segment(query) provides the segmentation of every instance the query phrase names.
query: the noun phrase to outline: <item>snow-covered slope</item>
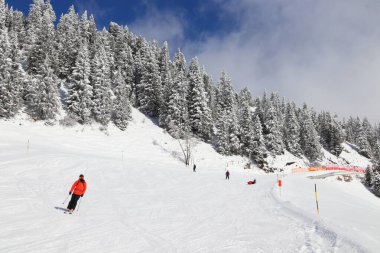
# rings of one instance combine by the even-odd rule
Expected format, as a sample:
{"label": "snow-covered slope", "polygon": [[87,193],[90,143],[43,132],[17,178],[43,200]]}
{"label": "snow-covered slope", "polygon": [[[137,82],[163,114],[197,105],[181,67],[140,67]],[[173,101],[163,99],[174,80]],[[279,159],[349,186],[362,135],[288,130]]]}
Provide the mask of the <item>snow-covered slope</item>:
{"label": "snow-covered slope", "polygon": [[[228,252],[376,252],[380,245],[380,200],[372,195],[356,180],[349,183],[328,179],[308,179],[309,174],[285,174],[281,195],[276,184],[276,174],[265,175],[256,170],[243,170],[247,160],[241,157],[227,157],[218,155],[209,144],[199,143],[194,149],[194,160],[198,167],[195,174],[190,167],[184,167],[179,143],[134,109],[133,120],[125,133],[111,126],[107,131],[99,131],[99,126],[65,128],[58,126],[46,126],[40,122],[32,123],[26,120],[0,121],[0,252]],[[71,185],[80,173],[84,174],[88,184],[88,191],[74,215],[65,215],[54,207],[62,207]],[[315,208],[313,183],[318,183],[321,215],[317,216]],[[231,171],[231,180],[225,181],[224,174],[226,167]],[[283,164],[289,157],[273,160],[273,164]],[[246,181],[257,178],[257,184],[248,187]]]}

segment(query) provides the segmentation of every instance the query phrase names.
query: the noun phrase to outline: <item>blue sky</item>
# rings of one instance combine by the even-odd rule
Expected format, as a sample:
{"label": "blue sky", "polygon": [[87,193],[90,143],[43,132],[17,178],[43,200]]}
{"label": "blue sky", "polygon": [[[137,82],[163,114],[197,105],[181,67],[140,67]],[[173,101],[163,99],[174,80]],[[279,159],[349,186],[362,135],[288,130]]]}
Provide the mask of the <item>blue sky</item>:
{"label": "blue sky", "polygon": [[[380,28],[380,0],[347,0],[343,1],[319,0],[196,0],[189,1],[178,0],[51,0],[58,17],[73,4],[80,13],[86,10],[95,16],[98,28],[108,25],[110,21],[128,26],[133,33],[144,36],[149,40],[168,41],[172,55],[179,47],[184,51],[188,61],[196,55],[216,83],[223,69],[231,76],[234,87],[238,89],[247,86],[255,96],[260,95],[265,91],[276,92],[301,106],[304,102],[318,110],[327,110],[345,117],[350,115],[354,116],[367,117],[373,122],[380,122]],[[22,11],[27,11],[32,0],[6,0],[7,3]]]}
{"label": "blue sky", "polygon": [[[77,11],[81,13],[85,10],[94,15],[99,29],[101,29],[103,26],[108,27],[109,22],[111,21],[124,25],[129,25],[146,17],[157,12],[164,13],[168,13],[175,16],[184,26],[184,39],[189,40],[200,40],[209,34],[218,34],[222,35],[234,29],[236,22],[235,18],[231,15],[218,15],[222,12],[221,7],[217,2],[200,0],[155,0],[151,1],[147,0],[110,0],[106,1],[96,0],[51,0],[58,19],[62,13],[66,13],[70,6],[74,5]],[[6,0],[7,3],[17,9],[27,13],[32,0]]]}

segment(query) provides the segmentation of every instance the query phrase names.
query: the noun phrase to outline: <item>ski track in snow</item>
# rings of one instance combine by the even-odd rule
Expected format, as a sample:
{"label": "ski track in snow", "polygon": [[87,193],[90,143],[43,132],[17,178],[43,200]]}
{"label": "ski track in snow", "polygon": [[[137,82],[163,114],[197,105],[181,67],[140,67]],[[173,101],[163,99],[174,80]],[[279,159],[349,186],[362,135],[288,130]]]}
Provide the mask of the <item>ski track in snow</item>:
{"label": "ski track in snow", "polygon": [[[200,148],[197,172],[193,173],[191,168],[185,168],[177,157],[172,157],[172,152],[177,143],[148,122],[142,125],[137,119],[129,128],[130,133],[125,136],[108,137],[97,133],[83,133],[84,138],[72,131],[72,136],[66,136],[60,131],[41,133],[39,129],[24,131],[3,127],[11,137],[0,137],[8,144],[0,147],[0,228],[0,252],[215,252],[372,252],[325,224],[324,220],[305,213],[290,202],[282,200],[277,191],[275,175],[259,175],[243,170],[239,167],[228,169],[232,172],[230,181],[224,180],[224,164],[229,158],[224,158],[204,148]],[[54,207],[66,207],[70,198],[62,205],[73,182],[80,173],[84,173],[88,184],[88,193],[81,199],[79,210],[70,215]],[[28,153],[23,143],[31,133],[35,135]],[[258,184],[250,186],[245,183],[254,177]],[[140,130],[145,127],[148,133]]]}

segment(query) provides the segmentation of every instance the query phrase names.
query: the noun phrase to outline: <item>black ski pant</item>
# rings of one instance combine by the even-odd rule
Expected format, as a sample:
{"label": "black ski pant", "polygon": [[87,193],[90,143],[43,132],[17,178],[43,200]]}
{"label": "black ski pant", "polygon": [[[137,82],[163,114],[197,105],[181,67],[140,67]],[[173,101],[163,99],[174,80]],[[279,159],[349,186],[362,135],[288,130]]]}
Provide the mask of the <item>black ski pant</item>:
{"label": "black ski pant", "polygon": [[226,175],[226,181],[228,179],[229,181],[229,175]]}
{"label": "black ski pant", "polygon": [[67,208],[68,209],[75,209],[75,208],[77,204],[78,199],[79,201],[80,196],[81,195],[72,194],[72,196]]}

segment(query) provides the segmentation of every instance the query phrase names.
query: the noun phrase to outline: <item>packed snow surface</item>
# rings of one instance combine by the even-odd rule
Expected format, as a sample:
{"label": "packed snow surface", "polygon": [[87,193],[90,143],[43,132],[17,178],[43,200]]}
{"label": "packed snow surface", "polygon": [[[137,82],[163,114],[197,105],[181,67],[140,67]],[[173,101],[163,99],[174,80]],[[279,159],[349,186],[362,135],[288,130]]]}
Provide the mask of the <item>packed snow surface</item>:
{"label": "packed snow surface", "polygon": [[[241,157],[228,157],[219,155],[207,144],[199,142],[195,145],[193,162],[197,164],[197,172],[185,166],[179,143],[138,112],[133,110],[133,120],[125,133],[111,126],[105,131],[100,131],[98,126],[77,126],[70,128],[59,126],[45,126],[42,122],[33,123],[26,120],[0,121],[0,252],[228,252],[377,252],[380,247],[380,199],[372,195],[356,178],[351,182],[341,182],[332,177],[317,179],[308,178],[311,174],[264,174],[256,169],[243,170],[246,160]],[[88,184],[88,190],[73,215],[65,214],[57,208],[67,207],[68,200],[63,204],[72,184],[82,172]],[[317,185],[320,213],[318,217],[313,184]],[[281,190],[276,184],[277,176],[284,182]],[[231,173],[230,180],[225,180],[224,173],[227,168]],[[247,185],[247,180],[257,179],[256,185]]]}

